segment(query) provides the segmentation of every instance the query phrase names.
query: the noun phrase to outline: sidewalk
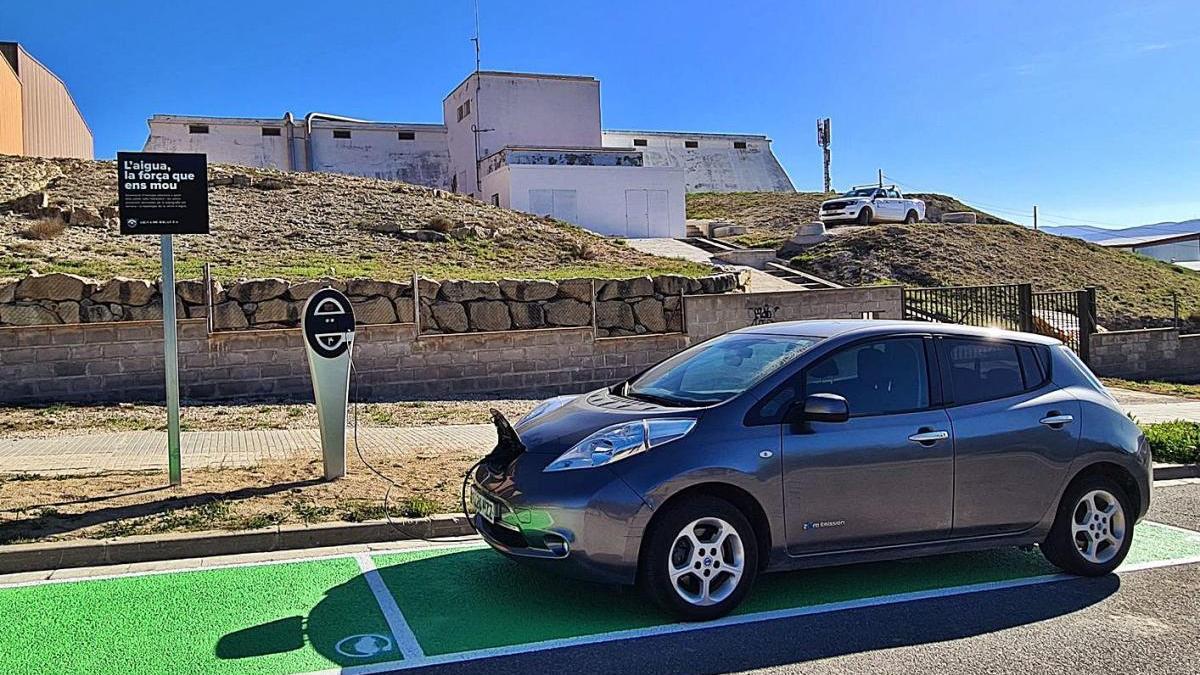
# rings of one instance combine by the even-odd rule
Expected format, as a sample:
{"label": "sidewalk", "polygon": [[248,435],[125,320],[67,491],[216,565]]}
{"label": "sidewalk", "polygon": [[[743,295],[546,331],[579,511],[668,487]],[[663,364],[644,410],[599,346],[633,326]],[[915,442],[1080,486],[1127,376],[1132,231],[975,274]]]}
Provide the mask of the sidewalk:
{"label": "sidewalk", "polygon": [[1134,391],[1110,387],[1109,390],[1125,410],[1133,415],[1141,424],[1181,420],[1200,422],[1200,401],[1158,394]]}
{"label": "sidewalk", "polygon": [[[30,473],[71,474],[104,471],[153,470],[167,468],[166,432],[137,431],[31,439],[0,439],[0,473]],[[222,466],[251,466],[265,461],[299,457],[315,459],[320,457],[320,439],[318,429],[272,430],[184,432],[180,438],[183,468]],[[482,455],[497,443],[494,427],[487,424],[455,425],[359,429],[358,438],[365,455],[417,453],[469,453]],[[352,432],[347,431],[347,452],[354,452]]]}

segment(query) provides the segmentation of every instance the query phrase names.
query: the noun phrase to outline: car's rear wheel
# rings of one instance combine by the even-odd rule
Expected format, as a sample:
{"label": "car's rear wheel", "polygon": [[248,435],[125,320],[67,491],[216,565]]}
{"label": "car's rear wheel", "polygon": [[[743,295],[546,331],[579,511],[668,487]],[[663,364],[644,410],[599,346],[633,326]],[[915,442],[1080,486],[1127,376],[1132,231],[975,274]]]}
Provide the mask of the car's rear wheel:
{"label": "car's rear wheel", "polygon": [[873,216],[871,209],[867,207],[863,207],[858,214],[856,221],[857,224],[865,226],[870,224]]}
{"label": "car's rear wheel", "polygon": [[1122,563],[1132,543],[1134,529],[1133,514],[1128,496],[1117,482],[1103,475],[1095,474],[1075,482],[1064,495],[1050,533],[1041,545],[1042,552],[1049,561],[1068,572],[1086,576],[1099,576],[1109,573]]}
{"label": "car's rear wheel", "polygon": [[685,620],[710,620],[728,613],[741,602],[753,584],[758,568],[757,542],[752,527],[739,509],[724,500],[708,496],[697,496],[671,506],[656,518],[647,533],[647,539],[640,564],[639,581],[647,595],[665,609]]}
{"label": "car's rear wheel", "polygon": [[918,222],[918,213],[914,210],[909,210],[906,215],[904,223],[909,224],[914,224]]}

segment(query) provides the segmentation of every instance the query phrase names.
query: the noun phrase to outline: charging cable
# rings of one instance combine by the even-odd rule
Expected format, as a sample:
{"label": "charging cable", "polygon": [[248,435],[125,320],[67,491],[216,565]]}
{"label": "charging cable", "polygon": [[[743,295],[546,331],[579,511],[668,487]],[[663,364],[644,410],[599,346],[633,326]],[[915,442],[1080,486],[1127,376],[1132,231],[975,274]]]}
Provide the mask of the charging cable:
{"label": "charging cable", "polygon": [[[359,382],[353,360],[351,360],[351,375],[354,385],[354,399],[351,403],[352,413],[352,435],[355,451],[359,459],[377,478],[388,485],[383,497],[382,504],[385,518],[390,527],[408,539],[417,539],[431,543],[444,543],[432,538],[411,532],[402,527],[393,521],[389,506],[391,491],[400,487],[397,482],[382,472],[367,460],[362,451],[358,438],[358,432]],[[460,496],[460,502],[464,516],[473,529],[478,533],[473,520],[467,512],[465,495],[468,482],[470,477],[475,470],[484,460],[480,459],[469,468],[464,476]]]}

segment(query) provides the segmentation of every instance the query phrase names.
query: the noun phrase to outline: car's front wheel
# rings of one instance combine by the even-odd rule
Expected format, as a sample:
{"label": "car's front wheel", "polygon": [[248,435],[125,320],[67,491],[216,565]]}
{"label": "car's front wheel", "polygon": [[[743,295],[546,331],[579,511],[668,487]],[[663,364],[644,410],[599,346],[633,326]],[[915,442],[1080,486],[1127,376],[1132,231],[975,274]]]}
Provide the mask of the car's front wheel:
{"label": "car's front wheel", "polygon": [[758,567],[757,543],[751,526],[741,511],[725,500],[708,496],[697,496],[671,506],[654,520],[646,534],[647,538],[640,563],[639,582],[647,594],[662,607],[683,619],[695,621],[715,619],[726,614],[741,602],[754,582]]}
{"label": "car's front wheel", "polygon": [[1099,576],[1109,573],[1121,564],[1127,554],[1133,540],[1134,524],[1128,496],[1118,483],[1104,475],[1092,475],[1078,481],[1070,487],[1064,496],[1050,532],[1040,548],[1047,559],[1067,572],[1087,576]]}
{"label": "car's front wheel", "polygon": [[863,207],[860,211],[857,217],[856,224],[865,226],[870,224],[873,216],[871,209],[867,207]]}

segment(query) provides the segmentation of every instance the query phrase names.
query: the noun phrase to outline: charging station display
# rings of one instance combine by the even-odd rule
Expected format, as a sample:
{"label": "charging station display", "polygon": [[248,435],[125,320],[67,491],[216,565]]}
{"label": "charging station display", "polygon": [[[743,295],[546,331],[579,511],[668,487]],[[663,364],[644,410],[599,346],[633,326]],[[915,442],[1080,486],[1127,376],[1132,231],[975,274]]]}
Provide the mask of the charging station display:
{"label": "charging station display", "polygon": [[302,326],[320,429],[325,477],[328,481],[345,475],[346,418],[352,350],[355,328],[353,309],[347,297],[335,289],[325,288],[314,293],[306,302],[302,316]]}

